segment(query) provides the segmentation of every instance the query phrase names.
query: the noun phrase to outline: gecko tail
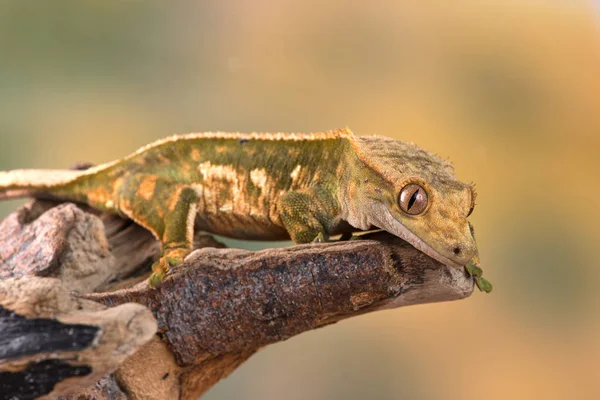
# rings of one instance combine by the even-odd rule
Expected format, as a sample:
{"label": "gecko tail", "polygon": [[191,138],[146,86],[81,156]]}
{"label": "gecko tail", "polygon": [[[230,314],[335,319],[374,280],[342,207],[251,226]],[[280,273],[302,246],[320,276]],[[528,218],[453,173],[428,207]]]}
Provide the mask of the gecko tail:
{"label": "gecko tail", "polygon": [[33,197],[54,194],[55,190],[71,182],[82,175],[82,171],[72,170],[32,170],[17,170],[0,172],[0,200],[27,197]]}

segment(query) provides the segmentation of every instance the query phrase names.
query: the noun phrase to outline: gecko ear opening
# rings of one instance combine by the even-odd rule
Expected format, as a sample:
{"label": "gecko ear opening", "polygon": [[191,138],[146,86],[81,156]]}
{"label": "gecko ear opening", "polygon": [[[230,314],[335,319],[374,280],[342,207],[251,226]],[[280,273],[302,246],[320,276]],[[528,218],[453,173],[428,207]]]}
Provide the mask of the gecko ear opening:
{"label": "gecko ear opening", "polygon": [[424,188],[419,185],[414,183],[410,183],[402,188],[399,195],[398,202],[400,209],[407,214],[412,215],[417,215],[421,214],[426,210],[428,203],[428,195]]}

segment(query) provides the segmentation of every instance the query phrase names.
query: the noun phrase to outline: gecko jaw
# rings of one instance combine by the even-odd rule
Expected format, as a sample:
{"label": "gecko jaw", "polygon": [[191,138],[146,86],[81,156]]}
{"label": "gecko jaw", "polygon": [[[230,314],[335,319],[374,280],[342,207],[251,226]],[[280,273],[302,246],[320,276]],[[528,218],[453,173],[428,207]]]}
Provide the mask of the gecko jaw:
{"label": "gecko jaw", "polygon": [[385,230],[395,235],[404,240],[423,253],[445,265],[456,268],[462,268],[465,266],[456,262],[441,254],[400,223],[394,218],[385,206],[376,207],[382,212],[377,215],[383,217],[381,221],[377,221],[380,228]]}

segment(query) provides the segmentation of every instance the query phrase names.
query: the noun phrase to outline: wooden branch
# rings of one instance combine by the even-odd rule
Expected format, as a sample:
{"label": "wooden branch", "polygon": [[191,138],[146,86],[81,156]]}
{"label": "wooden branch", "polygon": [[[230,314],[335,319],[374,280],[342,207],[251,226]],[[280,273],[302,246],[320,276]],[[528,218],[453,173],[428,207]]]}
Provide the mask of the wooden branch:
{"label": "wooden branch", "polygon": [[[55,396],[71,393],[68,398],[195,399],[236,368],[260,348],[312,329],[368,312],[407,305],[467,298],[473,290],[473,281],[464,271],[444,266],[397,238],[385,233],[371,234],[360,240],[296,246],[255,252],[224,248],[210,237],[197,235],[196,246],[203,248],[192,253],[183,264],[174,268],[160,288],[151,290],[146,283],[150,263],[158,256],[159,246],[147,232],[129,221],[112,216],[98,215],[70,204],[31,202],[0,224],[0,317],[0,393],[5,384],[15,393],[23,393],[28,388],[11,386],[13,373],[37,374],[31,360],[59,360],[66,371],[48,374],[48,383],[31,398],[42,395]],[[14,321],[20,321],[18,337],[35,337],[52,325],[57,338],[70,345],[61,347],[49,355],[47,349],[39,348],[27,351],[27,340],[14,346],[8,344],[3,332],[14,328]],[[61,324],[78,325],[82,333],[74,339],[66,334]],[[45,318],[44,324],[23,324],[33,318]],[[58,300],[47,301],[49,286]],[[14,347],[9,358],[3,353],[4,346]],[[114,326],[119,335],[110,336],[108,325]],[[2,309],[14,317],[2,319]]]}

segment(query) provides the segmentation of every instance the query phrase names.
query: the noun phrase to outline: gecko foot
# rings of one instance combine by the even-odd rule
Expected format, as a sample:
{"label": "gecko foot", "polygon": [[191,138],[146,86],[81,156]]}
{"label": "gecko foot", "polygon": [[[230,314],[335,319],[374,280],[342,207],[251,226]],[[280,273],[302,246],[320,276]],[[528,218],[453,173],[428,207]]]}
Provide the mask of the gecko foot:
{"label": "gecko foot", "polygon": [[190,250],[184,249],[178,248],[180,249],[172,249],[166,250],[161,258],[152,265],[152,273],[149,278],[149,285],[152,287],[158,287],[162,282],[171,267],[182,263],[185,256],[190,253]]}
{"label": "gecko foot", "polygon": [[161,283],[165,276],[168,271],[168,267],[163,257],[159,261],[155,262],[152,266],[152,271],[153,271],[148,280],[149,285],[154,288],[158,287]]}

